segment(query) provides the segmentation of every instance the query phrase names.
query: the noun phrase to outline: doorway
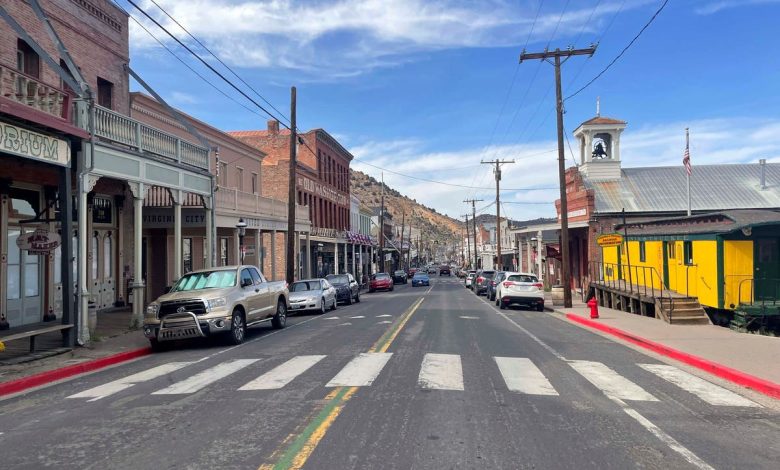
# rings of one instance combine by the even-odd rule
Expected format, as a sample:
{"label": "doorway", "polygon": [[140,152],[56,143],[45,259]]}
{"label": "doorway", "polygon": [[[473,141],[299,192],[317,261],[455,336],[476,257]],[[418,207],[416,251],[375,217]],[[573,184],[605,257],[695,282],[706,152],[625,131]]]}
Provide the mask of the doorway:
{"label": "doorway", "polygon": [[7,319],[11,327],[16,327],[42,321],[42,260],[43,256],[28,253],[27,250],[22,250],[16,245],[19,237],[34,231],[35,228],[9,225],[7,235],[7,284],[5,288],[7,304]]}
{"label": "doorway", "polygon": [[762,301],[777,300],[780,295],[780,252],[780,238],[759,238],[755,239],[754,262],[755,301]]}

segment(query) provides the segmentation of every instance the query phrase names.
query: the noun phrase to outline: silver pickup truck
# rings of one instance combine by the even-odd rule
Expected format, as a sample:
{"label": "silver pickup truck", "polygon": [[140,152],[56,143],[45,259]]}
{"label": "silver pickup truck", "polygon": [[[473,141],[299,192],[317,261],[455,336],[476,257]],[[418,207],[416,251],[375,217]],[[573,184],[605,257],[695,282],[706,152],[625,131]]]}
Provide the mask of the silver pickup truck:
{"label": "silver pickup truck", "polygon": [[221,335],[226,337],[233,345],[244,342],[247,327],[270,320],[274,328],[285,328],[290,295],[285,281],[268,282],[255,266],[244,265],[205,269],[191,272],[183,276],[169,291],[147,306],[143,324],[144,335],[148,338],[153,349],[158,350],[165,341]]}

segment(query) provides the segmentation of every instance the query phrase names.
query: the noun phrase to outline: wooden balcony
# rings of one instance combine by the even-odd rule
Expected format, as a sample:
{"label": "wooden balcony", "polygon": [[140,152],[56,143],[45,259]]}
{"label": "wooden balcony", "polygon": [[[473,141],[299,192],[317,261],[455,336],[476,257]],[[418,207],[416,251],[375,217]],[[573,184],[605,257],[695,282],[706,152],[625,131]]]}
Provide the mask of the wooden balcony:
{"label": "wooden balcony", "polygon": [[126,116],[101,106],[95,105],[95,136],[102,140],[127,146],[140,153],[145,153],[172,162],[189,165],[204,170],[209,171],[209,149],[200,145],[195,144]]}
{"label": "wooden balcony", "polygon": [[42,112],[66,122],[70,124],[72,102],[71,97],[66,91],[54,86],[46,84],[34,77],[23,73],[10,66],[0,63],[0,96]]}
{"label": "wooden balcony", "polygon": [[[221,209],[232,210],[238,212],[255,214],[282,219],[286,219],[288,214],[288,204],[282,201],[244,192],[229,188],[221,187],[215,193],[216,208]],[[308,207],[296,204],[296,220],[308,220]]]}

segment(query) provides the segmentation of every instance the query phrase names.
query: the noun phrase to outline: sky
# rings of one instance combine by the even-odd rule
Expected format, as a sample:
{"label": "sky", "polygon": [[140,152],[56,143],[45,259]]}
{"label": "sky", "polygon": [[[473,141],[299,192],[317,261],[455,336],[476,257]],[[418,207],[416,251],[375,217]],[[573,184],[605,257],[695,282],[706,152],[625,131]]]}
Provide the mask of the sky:
{"label": "sky", "polygon": [[[463,199],[484,199],[476,207],[494,214],[495,183],[491,167],[481,160],[515,159],[502,167],[502,214],[518,220],[555,216],[554,200],[558,197],[557,151],[553,67],[545,62],[518,60],[520,53],[599,44],[593,57],[573,57],[562,66],[563,96],[568,97],[592,80],[614,60],[659,9],[665,0],[154,0],[255,90],[240,82],[149,0],[132,0],[275,116],[287,121],[291,86],[296,86],[298,128],[324,128],[355,156],[351,167],[371,175],[421,203],[458,219],[471,210]],[[663,10],[623,55],[588,87],[565,101],[566,164],[573,167],[577,143],[571,132],[582,122],[595,116],[598,98],[602,115],[629,122],[621,138],[622,166],[681,166],[686,127],[690,128],[692,164],[696,165],[780,160],[780,61],[777,57],[780,0],[669,0]],[[222,130],[265,129],[269,116],[222,81],[126,0],[115,0],[182,60],[177,59],[130,18],[131,66],[171,105]],[[213,87],[186,67],[183,62],[209,81]]]}

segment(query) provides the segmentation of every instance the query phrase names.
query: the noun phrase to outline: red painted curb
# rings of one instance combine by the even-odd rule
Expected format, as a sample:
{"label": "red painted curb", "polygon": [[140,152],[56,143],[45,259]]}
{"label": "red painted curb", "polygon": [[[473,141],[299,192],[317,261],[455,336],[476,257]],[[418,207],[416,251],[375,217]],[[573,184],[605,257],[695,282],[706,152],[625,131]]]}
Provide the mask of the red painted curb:
{"label": "red painted curb", "polygon": [[728,367],[669,347],[626,332],[622,330],[587,319],[571,313],[566,313],[567,319],[607,333],[620,338],[644,348],[669,357],[725,379],[736,384],[749,388],[771,397],[780,399],[780,384],[775,383]]}
{"label": "red painted curb", "polygon": [[152,352],[150,348],[146,347],[120,353],[86,362],[65,367],[6,382],[0,383],[0,396],[16,393],[35,387],[84,373],[96,370],[150,354]]}

